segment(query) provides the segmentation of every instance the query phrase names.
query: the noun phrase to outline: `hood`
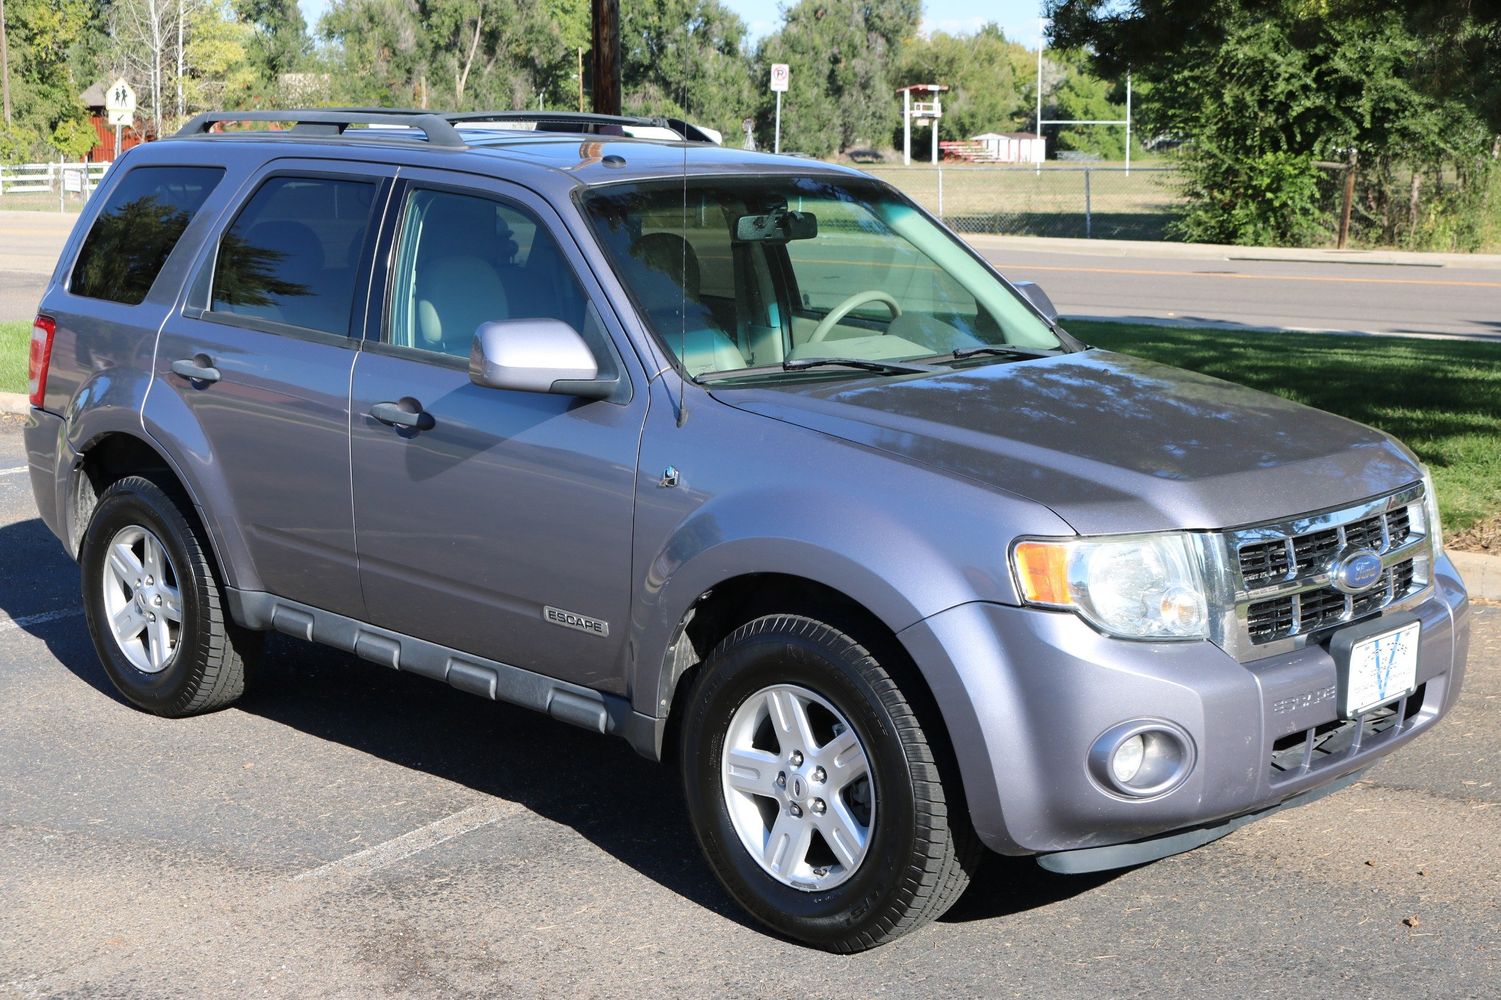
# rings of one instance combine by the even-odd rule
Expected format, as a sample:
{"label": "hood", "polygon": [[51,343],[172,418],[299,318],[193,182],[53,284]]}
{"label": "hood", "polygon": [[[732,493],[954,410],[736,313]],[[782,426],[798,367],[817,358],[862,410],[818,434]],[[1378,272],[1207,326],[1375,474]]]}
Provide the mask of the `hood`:
{"label": "hood", "polygon": [[1417,481],[1421,471],[1401,446],[1375,429],[1256,390],[1129,356],[1091,351],[912,378],[863,378],[777,387],[713,388],[714,397],[730,405],[876,449],[1045,504],[1083,534],[1189,528],[1214,529],[1265,521],[1348,504]]}

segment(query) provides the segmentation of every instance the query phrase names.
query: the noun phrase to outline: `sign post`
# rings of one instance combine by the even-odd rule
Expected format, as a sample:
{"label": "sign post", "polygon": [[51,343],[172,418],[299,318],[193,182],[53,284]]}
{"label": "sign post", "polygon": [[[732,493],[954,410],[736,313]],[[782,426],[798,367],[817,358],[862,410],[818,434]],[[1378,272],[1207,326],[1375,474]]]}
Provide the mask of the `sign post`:
{"label": "sign post", "polygon": [[132,124],[136,107],[136,96],[134,90],[123,78],[119,78],[108,88],[105,105],[109,122],[115,128],[115,139],[112,160],[119,158],[121,141],[121,126]]}
{"label": "sign post", "polygon": [[770,88],[776,95],[775,129],[774,134],[774,153],[780,153],[780,125],[782,102],[782,95],[788,90],[790,71],[788,64],[772,64],[770,74]]}

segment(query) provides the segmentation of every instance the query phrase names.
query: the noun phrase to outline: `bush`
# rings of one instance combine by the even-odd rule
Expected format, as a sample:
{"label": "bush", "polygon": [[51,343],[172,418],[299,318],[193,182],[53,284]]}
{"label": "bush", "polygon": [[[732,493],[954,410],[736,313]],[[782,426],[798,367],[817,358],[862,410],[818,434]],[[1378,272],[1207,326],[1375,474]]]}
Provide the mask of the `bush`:
{"label": "bush", "polygon": [[1321,207],[1319,191],[1320,173],[1311,155],[1272,151],[1240,163],[1191,147],[1181,154],[1185,178],[1184,193],[1188,203],[1184,213],[1167,227],[1171,236],[1188,241],[1250,245],[1306,246],[1324,240],[1327,215]]}
{"label": "bush", "polygon": [[6,125],[0,122],[0,164],[13,164],[31,162],[35,159],[36,148],[40,143],[40,137],[32,130],[19,124]]}

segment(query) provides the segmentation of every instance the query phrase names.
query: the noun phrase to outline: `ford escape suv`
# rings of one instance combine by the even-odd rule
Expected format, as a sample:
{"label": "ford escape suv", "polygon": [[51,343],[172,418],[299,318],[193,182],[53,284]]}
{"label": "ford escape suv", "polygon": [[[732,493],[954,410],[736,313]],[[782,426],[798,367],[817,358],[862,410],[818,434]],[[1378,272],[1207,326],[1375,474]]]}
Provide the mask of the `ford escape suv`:
{"label": "ford escape suv", "polygon": [[778,932],[829,950],[869,948],[935,918],[961,894],[984,848],[1072,873],[1134,865],[1202,845],[1265,813],[1335,789],[1434,724],[1456,702],[1467,654],[1468,599],[1443,550],[1431,481],[1407,448],[1367,427],[1225,382],[1089,347],[1066,333],[1036,287],[1015,285],[891,187],[839,166],[720,148],[673,122],[681,141],[631,137],[643,121],[594,116],[327,111],[212,114],[124,155],[85,209],[45,292],[32,339],[29,468],[41,516],[80,562],[86,620],[105,670],[129,702],[168,717],[232,704],[270,629],[624,739],[644,756],[676,759],[702,852],[735,900]]}

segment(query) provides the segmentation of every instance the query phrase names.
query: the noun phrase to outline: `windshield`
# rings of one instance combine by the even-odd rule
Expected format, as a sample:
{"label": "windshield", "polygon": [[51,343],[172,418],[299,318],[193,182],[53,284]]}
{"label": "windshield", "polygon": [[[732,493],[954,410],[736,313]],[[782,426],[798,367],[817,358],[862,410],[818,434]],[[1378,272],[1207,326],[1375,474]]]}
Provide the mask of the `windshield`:
{"label": "windshield", "polygon": [[767,368],[780,375],[784,366],[816,359],[896,362],[947,355],[977,347],[1006,345],[1026,351],[1050,351],[1063,347],[1051,328],[958,242],[887,186],[864,178],[691,178],[599,188],[583,198],[585,212],[614,268],[659,339],[693,377]]}

